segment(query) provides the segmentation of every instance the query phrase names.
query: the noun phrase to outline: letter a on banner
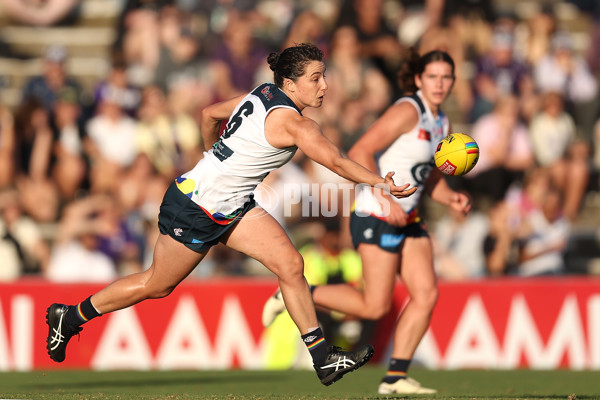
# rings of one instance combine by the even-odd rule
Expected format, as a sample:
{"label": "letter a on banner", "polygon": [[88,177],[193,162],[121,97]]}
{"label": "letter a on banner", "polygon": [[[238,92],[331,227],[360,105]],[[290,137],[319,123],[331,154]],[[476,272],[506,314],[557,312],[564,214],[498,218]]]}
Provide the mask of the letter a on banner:
{"label": "letter a on banner", "polygon": [[189,295],[182,295],[176,307],[172,318],[169,323],[165,334],[157,352],[156,365],[159,369],[183,368],[200,369],[207,369],[215,366],[211,364],[212,356],[212,351],[209,338],[193,296]]}
{"label": "letter a on banner", "polygon": [[114,369],[149,369],[152,364],[152,355],[144,333],[134,308],[127,308],[108,315],[109,319],[103,332],[91,362],[92,368],[101,370]]}

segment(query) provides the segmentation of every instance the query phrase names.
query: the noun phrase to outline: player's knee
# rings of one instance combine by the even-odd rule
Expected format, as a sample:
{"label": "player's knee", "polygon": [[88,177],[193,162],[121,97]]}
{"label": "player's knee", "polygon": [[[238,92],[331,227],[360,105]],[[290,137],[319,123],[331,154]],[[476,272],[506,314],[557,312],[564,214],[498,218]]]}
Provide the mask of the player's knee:
{"label": "player's knee", "polygon": [[380,303],[369,304],[364,310],[362,317],[363,319],[374,320],[378,320],[385,316],[389,312],[391,308],[391,302],[382,302]]}
{"label": "player's knee", "polygon": [[161,299],[168,296],[169,295],[173,292],[174,287],[168,287],[166,288],[162,288],[151,291],[150,294],[149,298],[154,299]]}
{"label": "player's knee", "polygon": [[302,256],[297,252],[292,255],[281,260],[279,264],[276,268],[276,273],[281,280],[286,281],[304,280],[304,262]]}
{"label": "player's knee", "polygon": [[431,286],[433,287],[424,288],[418,291],[412,296],[411,301],[417,305],[422,309],[431,311],[434,308],[438,298],[439,293],[436,286]]}
{"label": "player's knee", "polygon": [[175,286],[154,286],[156,287],[152,287],[148,288],[148,293],[147,297],[150,299],[158,299],[166,297],[175,289]]}

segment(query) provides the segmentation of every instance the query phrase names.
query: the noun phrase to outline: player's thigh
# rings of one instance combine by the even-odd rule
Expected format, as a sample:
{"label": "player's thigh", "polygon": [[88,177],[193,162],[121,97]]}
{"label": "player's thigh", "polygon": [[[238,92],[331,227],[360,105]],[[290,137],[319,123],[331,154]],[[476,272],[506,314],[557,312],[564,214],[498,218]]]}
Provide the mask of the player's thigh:
{"label": "player's thigh", "polygon": [[151,267],[144,273],[148,274],[148,283],[164,287],[174,287],[190,274],[201,261],[207,253],[194,251],[167,235],[160,234],[157,240],[153,256],[153,261]]}
{"label": "player's thigh", "polygon": [[402,257],[400,263],[400,276],[412,297],[420,293],[426,293],[436,290],[437,282],[433,262],[433,254],[431,241],[429,237],[407,237],[404,242],[402,249]]}
{"label": "player's thigh", "polygon": [[358,247],[358,251],[361,257],[362,263],[364,284],[363,291],[367,301],[382,304],[388,303],[392,298],[395,285],[399,262],[399,254],[390,252],[382,249],[376,244],[361,243]]}
{"label": "player's thigh", "polygon": [[243,216],[230,231],[222,237],[222,242],[229,247],[235,250],[239,251],[260,262],[277,275],[280,275],[282,268],[292,265],[301,268],[302,260],[301,256],[293,245],[287,234],[278,222],[268,213],[259,207],[255,207]]}

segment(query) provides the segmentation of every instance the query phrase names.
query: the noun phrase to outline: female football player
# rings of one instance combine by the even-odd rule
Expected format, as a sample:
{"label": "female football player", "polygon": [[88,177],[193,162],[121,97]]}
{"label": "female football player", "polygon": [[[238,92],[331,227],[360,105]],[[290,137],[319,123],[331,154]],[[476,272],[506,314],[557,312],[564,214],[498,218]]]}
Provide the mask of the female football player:
{"label": "female football player", "polygon": [[[203,110],[201,127],[204,143],[211,147],[193,169],[174,180],[165,195],[159,213],[160,235],[155,246],[152,265],[146,271],[121,278],[75,306],[54,303],[48,308],[47,319],[49,330],[46,347],[53,361],[63,362],[68,340],[81,330],[81,325],[98,316],[131,306],[144,300],[166,297],[198,265],[212,246],[220,242],[259,261],[277,275],[282,295],[310,353],[318,376],[323,384],[328,385],[364,364],[372,356],[373,348],[369,344],[352,352],[346,352],[336,347],[327,347],[318,323],[309,288],[303,274],[303,260],[282,228],[274,218],[255,204],[252,193],[269,172],[287,163],[300,148],[307,156],[349,180],[370,185],[389,185],[388,192],[395,196],[406,197],[417,191],[407,185],[395,186],[391,172],[384,178],[342,155],[339,149],[323,135],[316,122],[302,115],[302,110],[308,107],[321,107],[327,87],[322,52],[314,45],[302,44],[269,55],[268,62],[274,73],[274,83],[262,84],[246,95],[212,105]],[[219,136],[221,122],[229,119],[223,134]]]}

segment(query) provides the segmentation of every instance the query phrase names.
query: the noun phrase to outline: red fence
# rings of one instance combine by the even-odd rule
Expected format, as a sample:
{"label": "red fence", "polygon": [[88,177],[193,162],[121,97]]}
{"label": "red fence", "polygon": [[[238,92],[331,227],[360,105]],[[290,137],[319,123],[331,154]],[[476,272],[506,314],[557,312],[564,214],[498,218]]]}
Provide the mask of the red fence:
{"label": "red fence", "polygon": [[[80,339],[74,336],[67,351],[67,361],[57,365],[46,356],[45,343],[46,334],[45,311],[51,302],[76,303],[99,289],[98,285],[56,285],[41,281],[21,281],[17,283],[0,285],[0,371],[55,368],[132,369],[188,369],[263,368],[263,329],[260,322],[261,305],[276,287],[276,280],[247,278],[184,282],[166,299],[147,301],[131,308],[103,316],[85,326]],[[549,368],[600,369],[600,279],[586,278],[549,278],[545,279],[504,279],[463,283],[441,283],[439,300],[430,328],[418,349],[414,360],[432,368]],[[380,322],[374,342],[378,359],[385,358],[389,348],[389,332],[396,316],[391,313]],[[396,293],[396,313],[407,298],[403,289],[399,286]]]}

